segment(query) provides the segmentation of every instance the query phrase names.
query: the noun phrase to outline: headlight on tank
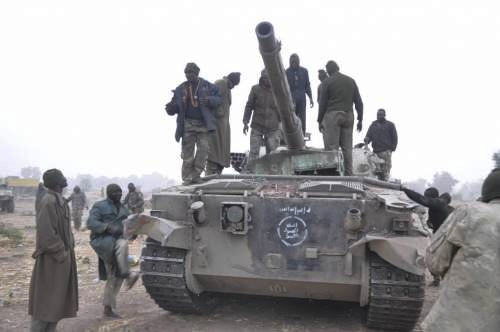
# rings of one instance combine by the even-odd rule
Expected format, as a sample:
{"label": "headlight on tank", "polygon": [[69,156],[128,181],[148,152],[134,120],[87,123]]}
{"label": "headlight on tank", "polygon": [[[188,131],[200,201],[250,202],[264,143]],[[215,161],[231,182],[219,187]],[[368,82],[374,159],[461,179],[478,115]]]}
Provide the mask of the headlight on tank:
{"label": "headlight on tank", "polygon": [[410,227],[410,220],[396,218],[392,220],[392,229],[395,233],[400,234],[407,234]]}
{"label": "headlight on tank", "polygon": [[248,211],[249,207],[247,203],[241,202],[222,202],[221,205],[221,229],[225,231],[230,232],[234,234],[246,234],[248,230],[248,222],[250,218]]}

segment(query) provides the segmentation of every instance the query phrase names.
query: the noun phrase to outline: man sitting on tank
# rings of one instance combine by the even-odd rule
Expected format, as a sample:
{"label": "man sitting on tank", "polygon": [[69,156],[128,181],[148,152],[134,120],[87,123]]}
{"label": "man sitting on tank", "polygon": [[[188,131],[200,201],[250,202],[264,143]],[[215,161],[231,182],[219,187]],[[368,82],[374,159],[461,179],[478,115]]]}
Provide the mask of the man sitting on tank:
{"label": "man sitting on tank", "polygon": [[246,135],[249,128],[248,124],[251,118],[250,149],[249,160],[258,158],[261,144],[264,140],[267,155],[279,147],[281,134],[280,123],[280,117],[271,88],[271,83],[265,69],[261,71],[261,76],[259,80],[259,84],[252,86],[245,108],[243,120],[244,127],[242,132]]}

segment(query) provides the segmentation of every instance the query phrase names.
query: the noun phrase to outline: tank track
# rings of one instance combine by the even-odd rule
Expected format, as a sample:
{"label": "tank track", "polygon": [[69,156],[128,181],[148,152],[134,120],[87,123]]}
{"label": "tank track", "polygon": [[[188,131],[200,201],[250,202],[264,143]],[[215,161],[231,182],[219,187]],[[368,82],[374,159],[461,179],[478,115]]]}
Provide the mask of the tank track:
{"label": "tank track", "polygon": [[204,293],[198,295],[190,291],[187,287],[185,275],[186,250],[176,248],[160,246],[160,243],[152,239],[148,238],[145,242],[141,254],[141,262],[140,266],[143,284],[147,292],[157,305],[163,309],[174,312],[189,313],[205,313],[211,310],[215,304],[215,299],[208,294]]}
{"label": "tank track", "polygon": [[420,316],[423,305],[425,293],[425,277],[407,272],[392,265],[379,257],[376,253],[370,252],[370,301],[368,309],[367,325],[373,328],[377,328],[387,330],[412,331]]}

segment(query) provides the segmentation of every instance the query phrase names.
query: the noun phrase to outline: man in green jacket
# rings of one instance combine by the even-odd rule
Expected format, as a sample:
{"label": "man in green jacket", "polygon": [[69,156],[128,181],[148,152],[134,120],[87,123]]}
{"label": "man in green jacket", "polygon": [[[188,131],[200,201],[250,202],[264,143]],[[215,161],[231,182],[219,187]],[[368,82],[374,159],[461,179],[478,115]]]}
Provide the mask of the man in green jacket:
{"label": "man in green jacket", "polygon": [[104,311],[103,313],[105,317],[116,318],[121,318],[114,311],[116,307],[116,297],[125,279],[127,289],[132,288],[140,275],[136,272],[130,272],[128,262],[128,244],[127,240],[123,238],[123,222],[130,213],[128,209],[120,203],[122,195],[122,190],[120,186],[116,184],[111,184],[106,187],[107,199],[95,203],[90,211],[87,226],[91,230],[90,239],[90,243],[92,247],[97,254],[99,259],[99,276],[100,280],[107,280],[103,298]]}
{"label": "man in green jacket", "polygon": [[206,175],[221,174],[224,168],[230,166],[230,144],[231,140],[229,119],[231,102],[232,102],[231,90],[240,83],[240,72],[233,72],[224,77],[214,82],[217,87],[222,98],[222,103],[217,109],[215,113],[216,124],[216,128],[215,132],[211,133],[209,137],[209,151],[206,169],[205,172]]}
{"label": "man in green jacket", "polygon": [[354,103],[357,113],[357,124],[356,128],[359,133],[362,129],[363,111],[363,103],[356,82],[350,77],[339,72],[339,67],[335,61],[330,60],[325,66],[329,76],[322,84],[322,89],[319,104],[318,117],[319,129],[323,136],[325,150],[337,151],[340,146],[343,152],[345,171],[345,175],[353,175],[352,165],[353,127],[354,123],[353,106]]}
{"label": "man in green jacket", "polygon": [[265,70],[262,70],[259,84],[252,86],[245,108],[243,120],[244,125],[243,132],[246,136],[249,128],[248,123],[252,117],[250,139],[250,149],[249,160],[256,159],[259,155],[260,147],[263,139],[266,147],[266,155],[278,148],[281,136],[280,121],[280,117],[271,88],[270,81]]}

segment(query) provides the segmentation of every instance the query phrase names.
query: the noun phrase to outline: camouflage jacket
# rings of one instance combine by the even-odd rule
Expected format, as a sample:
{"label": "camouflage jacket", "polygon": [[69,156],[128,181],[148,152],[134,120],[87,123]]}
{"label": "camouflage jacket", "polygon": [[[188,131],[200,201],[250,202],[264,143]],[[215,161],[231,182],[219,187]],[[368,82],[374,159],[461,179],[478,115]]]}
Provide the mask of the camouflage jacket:
{"label": "camouflage jacket", "polygon": [[444,276],[438,299],[425,319],[422,325],[424,331],[445,331],[464,332],[468,331],[483,332],[497,332],[500,325],[500,264],[498,257],[500,250],[500,200],[495,200],[487,204],[479,202],[470,202],[457,207],[434,235],[431,244],[427,250],[426,265],[433,274]]}
{"label": "camouflage jacket", "polygon": [[79,193],[75,193],[73,192],[66,200],[67,202],[71,202],[71,206],[72,210],[82,210],[87,207],[88,209],[88,205],[85,193],[81,191]]}
{"label": "camouflage jacket", "polygon": [[122,203],[125,206],[133,213],[142,213],[144,210],[144,201],[142,192],[136,190],[136,191],[128,193]]}

